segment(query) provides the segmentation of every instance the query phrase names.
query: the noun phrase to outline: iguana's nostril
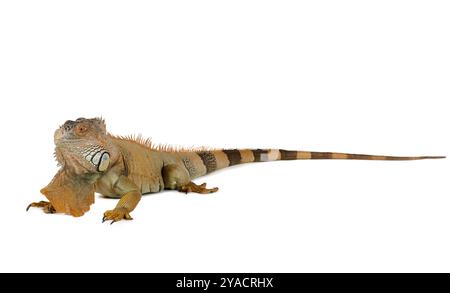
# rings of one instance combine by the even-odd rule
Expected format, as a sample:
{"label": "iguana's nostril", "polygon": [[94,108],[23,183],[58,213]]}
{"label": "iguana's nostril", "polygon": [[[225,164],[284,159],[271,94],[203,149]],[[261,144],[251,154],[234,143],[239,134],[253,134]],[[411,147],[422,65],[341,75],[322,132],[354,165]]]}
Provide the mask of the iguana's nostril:
{"label": "iguana's nostril", "polygon": [[74,127],[77,122],[71,120],[67,120],[64,124],[63,127],[65,131],[69,131]]}

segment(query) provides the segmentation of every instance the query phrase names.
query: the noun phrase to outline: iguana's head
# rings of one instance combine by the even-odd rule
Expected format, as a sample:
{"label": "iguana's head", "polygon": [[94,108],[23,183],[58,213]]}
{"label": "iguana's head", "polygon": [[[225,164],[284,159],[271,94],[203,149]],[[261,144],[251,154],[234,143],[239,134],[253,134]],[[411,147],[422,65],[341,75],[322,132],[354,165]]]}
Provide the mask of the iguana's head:
{"label": "iguana's head", "polygon": [[70,168],[79,174],[86,173],[97,173],[106,171],[111,163],[112,157],[116,157],[115,151],[113,150],[109,141],[105,123],[103,119],[95,118],[91,119],[79,118],[74,121],[68,120],[55,131],[54,138],[56,148],[56,157],[60,165],[65,166]]}

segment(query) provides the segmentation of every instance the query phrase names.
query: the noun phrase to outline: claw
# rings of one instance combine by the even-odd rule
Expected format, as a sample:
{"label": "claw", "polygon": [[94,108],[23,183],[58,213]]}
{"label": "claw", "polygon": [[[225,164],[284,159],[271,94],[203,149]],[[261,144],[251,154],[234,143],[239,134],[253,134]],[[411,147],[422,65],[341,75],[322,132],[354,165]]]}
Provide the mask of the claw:
{"label": "claw", "polygon": [[55,208],[52,206],[50,202],[42,201],[38,202],[34,202],[28,205],[26,209],[26,211],[29,211],[30,207],[33,207],[42,208],[45,213],[49,213],[51,214],[56,212]]}
{"label": "claw", "polygon": [[112,221],[110,222],[110,226],[111,225],[116,222],[123,220],[132,220],[132,217],[130,216],[128,211],[124,208],[116,208],[118,209],[110,210],[105,212],[102,221],[102,223],[108,220]]}

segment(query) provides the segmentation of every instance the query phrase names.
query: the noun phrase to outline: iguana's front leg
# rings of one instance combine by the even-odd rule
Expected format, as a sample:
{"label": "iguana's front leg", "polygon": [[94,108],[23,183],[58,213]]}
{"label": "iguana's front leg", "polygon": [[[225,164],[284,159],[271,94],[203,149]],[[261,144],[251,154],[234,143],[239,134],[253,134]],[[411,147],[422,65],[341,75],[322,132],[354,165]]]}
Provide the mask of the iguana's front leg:
{"label": "iguana's front leg", "polygon": [[140,200],[142,196],[137,186],[131,180],[124,176],[120,176],[113,188],[115,193],[122,197],[121,198],[113,210],[109,210],[104,213],[103,222],[107,220],[112,220],[111,224],[118,221],[123,220],[133,220],[129,213],[134,210]]}
{"label": "iguana's front leg", "polygon": [[45,195],[50,202],[44,201],[31,203],[27,208],[27,212],[30,207],[37,207],[42,208],[45,213],[65,213],[77,217],[81,216],[88,211],[91,204],[94,203],[94,182],[97,178],[97,174],[90,174],[78,175],[65,168],[59,170],[50,183],[40,191]]}

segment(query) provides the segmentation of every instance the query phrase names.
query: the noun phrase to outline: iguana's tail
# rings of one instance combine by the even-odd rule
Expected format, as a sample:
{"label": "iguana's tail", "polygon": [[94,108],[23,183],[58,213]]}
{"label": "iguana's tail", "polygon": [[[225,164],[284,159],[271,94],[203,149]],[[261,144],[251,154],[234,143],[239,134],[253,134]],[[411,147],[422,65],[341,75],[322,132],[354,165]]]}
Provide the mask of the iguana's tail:
{"label": "iguana's tail", "polygon": [[412,157],[400,156],[386,156],[376,155],[354,154],[346,153],[324,152],[293,151],[281,149],[223,149],[225,150],[198,151],[189,153],[184,160],[186,166],[192,177],[198,177],[212,172],[216,170],[235,165],[244,163],[257,162],[264,162],[282,160],[298,160],[321,159],[361,160],[387,160],[391,161],[408,160],[436,159],[445,158],[445,156],[416,156]]}

